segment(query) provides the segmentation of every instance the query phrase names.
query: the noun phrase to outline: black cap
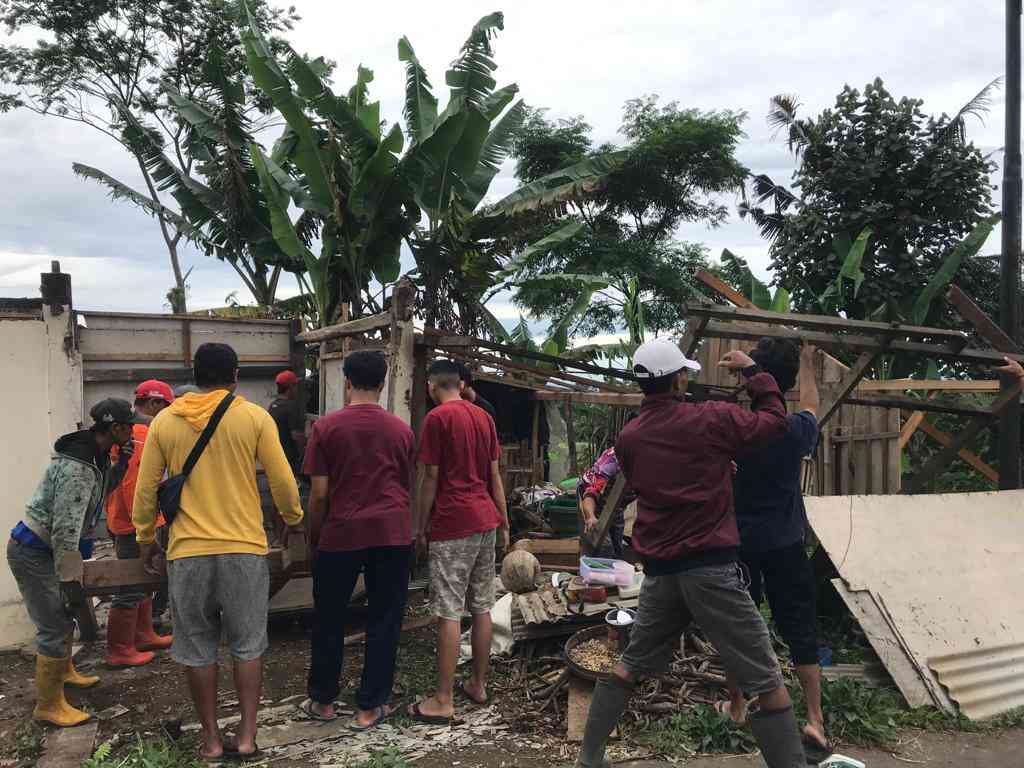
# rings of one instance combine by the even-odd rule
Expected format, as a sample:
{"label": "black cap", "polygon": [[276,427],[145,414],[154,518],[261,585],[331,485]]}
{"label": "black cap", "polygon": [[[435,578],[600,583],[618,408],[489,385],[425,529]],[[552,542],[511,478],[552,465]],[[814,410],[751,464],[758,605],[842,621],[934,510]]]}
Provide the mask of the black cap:
{"label": "black cap", "polygon": [[130,424],[134,421],[135,413],[130,403],[126,400],[118,398],[107,398],[94,405],[90,411],[90,416],[96,424]]}

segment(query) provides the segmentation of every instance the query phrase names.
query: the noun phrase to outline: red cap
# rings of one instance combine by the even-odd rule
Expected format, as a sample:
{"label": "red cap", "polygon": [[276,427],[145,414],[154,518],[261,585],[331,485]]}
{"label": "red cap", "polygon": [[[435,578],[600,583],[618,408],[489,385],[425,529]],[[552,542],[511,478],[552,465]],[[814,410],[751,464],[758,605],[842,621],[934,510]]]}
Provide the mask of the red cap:
{"label": "red cap", "polygon": [[153,379],[145,381],[138,385],[135,391],[135,399],[161,399],[170,404],[175,400],[171,386],[162,381]]}
{"label": "red cap", "polygon": [[292,370],[284,370],[276,376],[275,383],[281,386],[291,386],[296,384],[300,381],[298,377]]}

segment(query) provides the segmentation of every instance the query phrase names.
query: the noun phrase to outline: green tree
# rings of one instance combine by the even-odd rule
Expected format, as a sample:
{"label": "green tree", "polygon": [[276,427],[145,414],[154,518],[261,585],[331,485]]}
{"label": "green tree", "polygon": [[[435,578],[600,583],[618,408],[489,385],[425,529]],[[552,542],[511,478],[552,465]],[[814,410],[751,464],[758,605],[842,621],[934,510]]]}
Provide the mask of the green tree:
{"label": "green tree", "polygon": [[[908,309],[943,270],[956,246],[990,219],[993,211],[989,176],[995,165],[965,137],[965,119],[985,111],[994,82],[955,115],[927,116],[919,99],[895,99],[878,79],[861,91],[845,86],[833,107],[810,119],[798,118],[796,97],[776,96],[768,121],[781,130],[798,161],[791,191],[762,175],[753,179],[753,198],[740,208],[741,215],[750,215],[772,243],[770,252],[776,283],[791,290],[796,309],[820,312],[821,297],[836,286],[859,232],[870,231],[862,259],[858,260],[859,283],[854,290],[843,291],[835,308],[852,318],[909,316]],[[972,258],[957,259],[956,281],[995,315],[997,276],[988,261]],[[919,322],[953,327],[959,322],[944,302],[929,300],[926,314]]]}
{"label": "green tree", "polygon": [[[32,46],[0,45],[0,80],[13,90],[0,93],[0,112],[20,108],[82,124],[104,133],[134,156],[146,189],[141,195],[149,200],[148,210],[157,221],[173,272],[174,285],[168,295],[174,312],[186,311],[186,273],[182,267],[179,247],[185,234],[171,209],[163,207],[160,173],[172,169],[153,165],[154,149],[165,157],[175,173],[190,174],[197,159],[189,150],[195,133],[177,117],[164,86],[199,104],[215,97],[216,85],[203,75],[209,51],[219,51],[229,72],[241,70],[242,52],[233,14],[227,0],[120,0],[111,3],[92,0],[0,0],[0,19],[8,30],[40,30],[48,36]],[[256,0],[253,13],[263,31],[274,32],[289,28],[295,16],[290,12],[272,10],[264,0]]]}
{"label": "green tree", "polygon": [[[534,174],[551,174],[549,169],[613,153],[618,162],[599,187],[582,189],[586,194],[565,198],[560,205],[540,211],[528,211],[518,224],[524,232],[561,229],[570,221],[584,226],[580,234],[552,249],[537,251],[522,248],[525,237],[511,247],[518,252],[509,279],[515,286],[515,301],[536,316],[556,316],[579,295],[582,283],[571,276],[588,275],[604,280],[609,288],[596,292],[576,331],[589,335],[619,331],[630,305],[641,311],[646,329],[656,334],[682,325],[682,303],[692,298],[697,289],[692,275],[708,263],[703,246],[676,241],[672,235],[681,223],[701,221],[716,227],[728,214],[718,195],[740,189],[748,172],[735,158],[744,114],[735,112],[682,109],[674,102],[660,106],[655,96],[627,101],[620,132],[626,141],[621,147],[593,145],[590,126],[581,118],[551,122],[540,110],[531,111],[514,149],[518,174],[527,191],[536,181]],[[505,207],[517,213],[514,200]]]}

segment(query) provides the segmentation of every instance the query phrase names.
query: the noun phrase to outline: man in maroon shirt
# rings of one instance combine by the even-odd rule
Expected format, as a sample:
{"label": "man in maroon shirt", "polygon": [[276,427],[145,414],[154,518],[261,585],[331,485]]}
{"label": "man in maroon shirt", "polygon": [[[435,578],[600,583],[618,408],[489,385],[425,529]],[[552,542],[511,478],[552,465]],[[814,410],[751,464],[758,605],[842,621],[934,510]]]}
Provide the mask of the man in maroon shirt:
{"label": "man in maroon shirt", "polygon": [[494,603],[496,532],[500,532],[502,548],[509,546],[509,531],[505,497],[498,464],[500,449],[493,420],[483,409],[461,398],[460,370],[456,362],[436,361],[428,371],[429,392],[437,406],[426,415],[421,431],[418,462],[423,479],[417,498],[417,536],[429,538],[430,585],[433,611],[438,618],[438,686],[434,695],[410,706],[409,713],[414,720],[435,724],[448,723],[453,715],[453,689],[459,645],[461,616],[467,607],[472,617],[472,675],[461,689],[470,700],[483,705],[487,700],[486,686],[492,635],[490,611]]}
{"label": "man in maroon shirt", "polygon": [[347,406],[316,421],[307,447],[303,472],[311,477],[310,518],[311,545],[316,557],[313,570],[315,614],[308,685],[310,700],[303,707],[309,717],[319,720],[336,720],[334,702],[338,695],[348,606],[361,569],[364,573],[368,604],[366,654],[357,702],[358,710],[349,727],[362,732],[380,723],[388,714],[400,631],[407,598],[412,536],[410,492],[414,470],[415,440],[412,431],[402,420],[386,411],[378,403],[387,372],[387,362],[380,352],[358,351],[346,356],[343,367]]}
{"label": "man in maroon shirt", "polygon": [[637,678],[661,674],[670,662],[682,631],[694,618],[722,656],[724,666],[746,692],[759,699],[760,711],[749,720],[768,768],[801,768],[806,764],[800,733],[764,621],[750,597],[737,559],[740,540],[732,500],[732,462],[740,452],[780,437],[786,427],[786,409],[776,381],[743,352],[731,352],[718,364],[743,375],[752,401],[750,409],[724,402],[686,403],[680,399],[688,384],[689,371],[701,370],[667,339],[641,344],[634,356],[634,372],[645,395],[639,416],[623,428],[615,447],[622,470],[639,501],[632,542],[646,569],[637,618],[621,662],[595,689],[577,767],[602,768],[606,741],[624,710]]}

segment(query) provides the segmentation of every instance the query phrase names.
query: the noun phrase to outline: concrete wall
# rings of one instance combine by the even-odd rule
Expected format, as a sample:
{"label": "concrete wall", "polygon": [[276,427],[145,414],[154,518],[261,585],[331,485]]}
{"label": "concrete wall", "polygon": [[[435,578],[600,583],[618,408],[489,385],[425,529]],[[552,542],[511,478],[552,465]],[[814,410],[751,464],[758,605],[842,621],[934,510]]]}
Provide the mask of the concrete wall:
{"label": "concrete wall", "polygon": [[[36,313],[6,314],[0,311],[0,369],[6,373],[0,379],[0,411],[2,458],[0,462],[0,486],[3,490],[0,505],[0,533],[5,540],[9,531],[22,517],[25,504],[32,493],[47,463],[56,437],[76,429],[81,419],[83,400],[81,360],[73,345],[65,343],[71,331],[72,312],[66,310],[57,316],[46,307]],[[34,630],[25,613],[17,587],[4,559],[0,564],[0,649],[21,645],[33,639]]]}

